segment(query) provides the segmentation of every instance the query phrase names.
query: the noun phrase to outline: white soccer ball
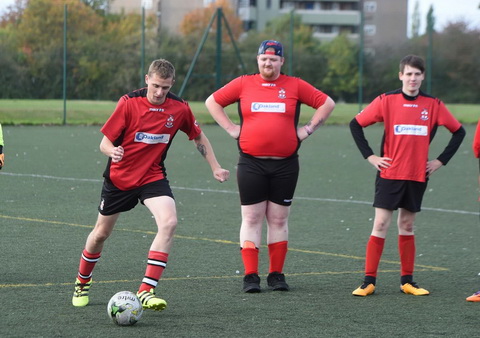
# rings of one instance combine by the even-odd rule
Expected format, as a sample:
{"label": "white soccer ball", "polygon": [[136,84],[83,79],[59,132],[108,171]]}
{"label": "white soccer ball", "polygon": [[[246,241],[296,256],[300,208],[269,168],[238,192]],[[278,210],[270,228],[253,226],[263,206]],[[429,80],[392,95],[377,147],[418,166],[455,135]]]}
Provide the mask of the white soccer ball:
{"label": "white soccer ball", "polygon": [[110,300],[107,306],[107,311],[108,315],[116,325],[127,326],[134,325],[141,317],[143,313],[143,308],[141,303],[137,296],[133,292],[127,291],[120,291],[113,296]]}

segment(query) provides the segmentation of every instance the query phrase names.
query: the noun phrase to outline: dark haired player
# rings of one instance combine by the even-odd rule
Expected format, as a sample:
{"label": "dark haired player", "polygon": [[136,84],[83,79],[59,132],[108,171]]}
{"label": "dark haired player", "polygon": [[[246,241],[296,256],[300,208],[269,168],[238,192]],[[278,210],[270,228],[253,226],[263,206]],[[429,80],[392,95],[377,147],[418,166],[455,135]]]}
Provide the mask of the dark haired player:
{"label": "dark haired player", "polygon": [[[260,292],[259,261],[259,248],[261,244],[262,226],[265,219],[267,223],[267,240],[270,263],[267,285],[275,291],[288,291],[289,287],[285,280],[283,269],[288,247],[288,218],[299,172],[298,150],[302,142],[327,120],[335,105],[334,101],[324,93],[301,79],[285,75],[280,71],[284,61],[282,43],[272,40],[266,40],[261,43],[258,51],[257,60],[259,73],[250,75],[240,76],[212,94],[205,102],[210,113],[221,127],[232,137],[237,140],[240,153],[237,175],[241,204],[242,221],[240,231],[240,239],[241,255],[245,270],[243,285],[243,291],[250,293]],[[302,103],[316,109],[311,121],[302,127],[297,127],[300,114],[300,107]],[[237,102],[239,106],[240,125],[234,124],[225,113],[224,107]]]}
{"label": "dark haired player", "polygon": [[[365,275],[363,284],[352,292],[356,296],[367,296],[374,293],[378,267],[383,250],[387,231],[392,221],[393,211],[398,209],[398,247],[401,265],[400,290],[404,293],[418,296],[430,294],[427,290],[419,287],[413,280],[415,253],[414,220],[420,210],[428,178],[443,165],[446,165],[458,149],[465,135],[465,130],[457,119],[448,111],[443,102],[420,91],[420,87],[424,78],[425,67],[423,59],[414,55],[408,55],[400,61],[399,78],[402,83],[402,88],[379,96],[350,122],[350,126],[353,137],[362,155],[378,170],[377,174],[374,203],[375,213],[372,232],[366,247]],[[436,159],[428,160],[429,146],[436,132],[438,126],[445,126],[452,134],[450,141],[444,150]],[[379,156],[375,155],[364,135],[363,128],[378,122],[383,122],[385,131]]]}
{"label": "dark haired player", "polygon": [[89,291],[92,281],[92,272],[99,259],[105,242],[112,232],[120,213],[133,209],[139,201],[149,209],[155,220],[158,230],[148,253],[146,272],[137,293],[143,307],[160,311],[166,307],[166,301],[155,296],[155,288],[167,264],[177,222],[176,208],[174,198],[168,182],[164,162],[169,148],[175,136],[179,130],[185,133],[195,143],[198,150],[210,165],[214,176],[218,181],[223,182],[229,178],[229,170],[222,169],[217,161],[210,143],[198,125],[188,103],[170,92],[175,80],[175,70],[172,64],[165,59],[152,61],[145,79],[147,87],[132,92],[121,97],[115,110],[101,130],[104,135],[99,148],[109,159],[104,175],[104,180],[97,222],[87,239],[86,244],[81,256],[72,302],[74,306],[86,306],[89,302]]}

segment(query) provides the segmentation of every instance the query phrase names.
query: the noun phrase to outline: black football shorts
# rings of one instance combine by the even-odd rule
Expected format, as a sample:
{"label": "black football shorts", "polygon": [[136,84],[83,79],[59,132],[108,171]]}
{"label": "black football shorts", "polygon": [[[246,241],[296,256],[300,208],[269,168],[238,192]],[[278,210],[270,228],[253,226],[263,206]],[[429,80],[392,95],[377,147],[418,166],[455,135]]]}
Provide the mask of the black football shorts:
{"label": "black football shorts", "polygon": [[427,186],[427,182],[420,182],[408,180],[396,180],[384,179],[377,175],[375,187],[375,196],[373,206],[376,207],[391,210],[396,210],[399,208],[403,208],[412,212],[420,212],[423,198]]}
{"label": "black football shorts", "polygon": [[149,183],[137,188],[125,191],[119,189],[109,180],[105,178],[103,185],[101,195],[101,200],[98,209],[100,213],[105,216],[127,211],[132,209],[137,205],[139,201],[143,204],[144,200],[152,197],[167,196],[174,197],[167,179],[160,180]]}
{"label": "black football shorts", "polygon": [[278,160],[270,159],[260,159],[247,155],[241,154],[237,169],[237,176],[241,205],[250,205],[262,202],[267,200],[278,204],[287,206],[291,205],[299,174],[299,165],[298,156],[294,156],[287,158]]}

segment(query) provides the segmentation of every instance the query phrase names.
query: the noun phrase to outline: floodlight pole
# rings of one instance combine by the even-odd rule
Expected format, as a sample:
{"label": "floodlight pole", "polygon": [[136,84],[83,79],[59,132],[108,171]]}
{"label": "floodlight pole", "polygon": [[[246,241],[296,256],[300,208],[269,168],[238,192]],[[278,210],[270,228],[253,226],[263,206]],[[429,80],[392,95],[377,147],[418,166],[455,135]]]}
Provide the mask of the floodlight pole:
{"label": "floodlight pole", "polygon": [[294,9],[292,9],[290,13],[290,21],[289,40],[289,49],[288,72],[290,76],[293,76],[293,54],[294,34]]}
{"label": "floodlight pole", "polygon": [[222,24],[222,16],[228,33],[231,41],[233,45],[243,71],[246,72],[246,69],[240,55],[240,53],[233,37],[233,35],[227,20],[223,14],[221,8],[217,8],[217,9],[212,16],[208,25],[204,32],[204,34],[195,54],[188,70],[178,94],[181,98],[193,71],[195,65],[202,50],[211,28],[217,17],[217,33],[216,42],[217,46],[216,59],[216,89],[220,88],[222,84],[221,61],[221,56],[222,32],[221,28]]}
{"label": "floodlight pole", "polygon": [[66,101],[67,87],[66,83],[67,79],[67,4],[65,4],[64,7],[64,27],[63,42],[64,47],[63,50],[63,125],[66,125]]}
{"label": "floodlight pole", "polygon": [[430,9],[427,16],[427,31],[428,41],[427,50],[426,75],[427,89],[426,89],[428,94],[432,94],[432,65],[433,57],[432,59],[433,38],[434,24],[433,11],[433,7],[430,7]]}
{"label": "floodlight pole", "polygon": [[217,8],[217,23],[216,46],[216,64],[215,68],[216,68],[215,80],[215,89],[217,89],[221,87],[222,77],[222,60],[221,56],[222,52],[222,17],[223,13],[221,7]]}
{"label": "floodlight pole", "polygon": [[363,107],[363,74],[364,52],[364,7],[363,0],[361,0],[359,4],[360,4],[360,30],[359,28],[360,38],[359,51],[358,60],[359,66],[358,64],[359,69],[358,92],[358,105],[359,105],[358,109],[359,113]]}
{"label": "floodlight pole", "polygon": [[140,88],[144,87],[144,81],[145,81],[144,77],[145,65],[144,66],[145,58],[145,7],[146,6],[142,5],[142,13],[141,34],[141,50],[140,71]]}
{"label": "floodlight pole", "polygon": [[202,49],[208,36],[209,31],[211,27],[213,24],[215,17],[216,19],[217,12],[215,12],[212,16],[210,21],[207,27],[204,32],[204,34],[197,50],[191,63],[181,87],[179,93],[177,94],[181,97],[182,96],[189,79],[193,71],[195,65]]}

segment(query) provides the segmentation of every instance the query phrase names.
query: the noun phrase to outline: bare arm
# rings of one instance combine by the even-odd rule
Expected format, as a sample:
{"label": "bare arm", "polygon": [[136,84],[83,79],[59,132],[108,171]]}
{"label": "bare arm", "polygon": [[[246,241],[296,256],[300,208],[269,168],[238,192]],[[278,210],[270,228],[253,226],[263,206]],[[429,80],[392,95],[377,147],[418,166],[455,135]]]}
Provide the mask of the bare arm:
{"label": "bare arm", "polygon": [[216,158],[212,147],[210,142],[206,136],[202,131],[200,135],[196,138],[194,140],[197,149],[207,161],[211,168],[213,175],[218,182],[223,182],[229,179],[229,171],[221,167]]}
{"label": "bare arm", "polygon": [[324,104],[315,111],[313,116],[311,120],[303,127],[297,128],[297,134],[298,138],[302,141],[310,135],[317,129],[326,122],[326,121],[335,107],[335,102],[329,96]]}
{"label": "bare arm", "polygon": [[215,120],[229,135],[235,139],[238,139],[240,132],[240,126],[233,123],[227,115],[224,109],[221,105],[216,102],[212,94],[206,99],[205,104],[209,112]]}
{"label": "bare arm", "polygon": [[115,147],[111,141],[105,136],[104,136],[100,144],[100,151],[107,156],[111,158],[112,158],[112,162],[118,162],[122,160],[124,154],[124,150],[122,146]]}

